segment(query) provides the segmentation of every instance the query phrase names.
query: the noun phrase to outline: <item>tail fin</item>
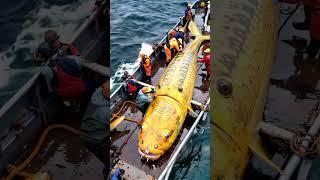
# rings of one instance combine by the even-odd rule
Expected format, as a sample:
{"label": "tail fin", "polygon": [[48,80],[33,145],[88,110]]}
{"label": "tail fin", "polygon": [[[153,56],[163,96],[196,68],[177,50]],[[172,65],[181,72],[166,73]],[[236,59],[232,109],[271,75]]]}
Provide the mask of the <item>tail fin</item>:
{"label": "tail fin", "polygon": [[[249,147],[252,152],[258,157],[266,163],[271,167],[277,171],[281,174],[283,174],[283,172],[280,167],[273,162],[267,155],[267,153],[259,142],[255,142],[257,143],[252,143],[248,144]],[[251,139],[250,141],[252,142]]]}
{"label": "tail fin", "polygon": [[190,30],[191,34],[192,34],[197,37],[202,35],[202,34],[199,30],[197,26],[194,21],[190,21],[189,24],[188,29]]}
{"label": "tail fin", "polygon": [[125,118],[125,116],[121,116],[117,118],[111,122],[110,127],[110,131],[114,130]]}

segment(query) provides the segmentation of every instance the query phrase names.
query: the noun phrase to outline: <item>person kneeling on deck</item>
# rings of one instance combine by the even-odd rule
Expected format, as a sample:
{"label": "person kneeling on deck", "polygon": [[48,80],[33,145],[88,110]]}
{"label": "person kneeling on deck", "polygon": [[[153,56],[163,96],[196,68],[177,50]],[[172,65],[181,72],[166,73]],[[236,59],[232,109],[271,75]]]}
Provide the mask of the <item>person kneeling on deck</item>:
{"label": "person kneeling on deck", "polygon": [[180,49],[178,40],[174,38],[173,38],[168,41],[170,42],[165,43],[164,48],[164,49],[166,56],[166,65],[168,65],[172,59],[175,53],[177,53],[181,52],[181,49]]}
{"label": "person kneeling on deck", "polygon": [[152,65],[151,64],[151,60],[149,56],[148,58],[148,56],[144,54],[140,54],[141,62],[142,67],[143,65],[144,73],[144,80],[142,81],[149,83],[151,82],[151,69]]}
{"label": "person kneeling on deck", "polygon": [[208,71],[207,72],[207,79],[211,78],[210,77],[210,50],[208,47],[204,52],[204,57],[202,59],[198,59],[197,62],[205,63],[205,67],[206,65],[205,69],[201,69],[204,70]]}
{"label": "person kneeling on deck", "polygon": [[128,75],[130,74],[126,71],[125,71],[123,76],[122,78],[125,83],[124,85],[127,92],[129,96],[129,97],[134,98],[138,92],[139,91],[139,87],[138,86],[136,82],[135,84],[134,77],[132,75]]}
{"label": "person kneeling on deck", "polygon": [[138,93],[137,97],[136,98],[136,103],[138,108],[144,113],[147,108],[150,102],[154,99],[154,95],[151,93],[154,93],[154,90],[152,88],[148,87],[143,87]]}
{"label": "person kneeling on deck", "polygon": [[91,100],[88,105],[82,120],[80,130],[80,139],[83,144],[105,165],[104,174],[106,177],[109,170],[109,156],[107,151],[108,147],[108,141],[110,136],[109,129],[109,119],[110,115],[109,110],[110,109],[109,104],[110,97],[109,96],[110,91],[109,90],[109,80],[107,80],[101,87],[97,88],[91,97]]}

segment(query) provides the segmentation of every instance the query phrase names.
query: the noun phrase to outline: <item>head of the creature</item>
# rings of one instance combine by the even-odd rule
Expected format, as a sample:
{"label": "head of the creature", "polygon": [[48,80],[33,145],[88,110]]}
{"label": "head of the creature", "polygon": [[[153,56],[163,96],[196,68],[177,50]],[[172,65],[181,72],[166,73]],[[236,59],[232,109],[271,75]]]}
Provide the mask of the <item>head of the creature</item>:
{"label": "head of the creature", "polygon": [[172,145],[180,132],[183,122],[186,113],[184,108],[181,108],[181,105],[176,101],[168,97],[163,97],[159,96],[150,105],[147,110],[145,114],[143,123],[142,123],[138,138],[138,146],[141,157],[151,160],[156,160],[160,158]]}

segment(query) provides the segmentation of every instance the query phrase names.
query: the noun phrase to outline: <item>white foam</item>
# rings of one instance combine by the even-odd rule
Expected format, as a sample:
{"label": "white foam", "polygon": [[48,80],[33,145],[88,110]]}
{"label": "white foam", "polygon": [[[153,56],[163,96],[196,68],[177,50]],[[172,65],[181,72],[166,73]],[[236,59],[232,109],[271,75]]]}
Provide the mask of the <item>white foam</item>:
{"label": "white foam", "polygon": [[[137,58],[136,61],[127,63],[124,63],[119,66],[115,74],[111,78],[110,84],[111,88],[111,90],[113,90],[119,86],[121,85],[122,81],[122,79],[121,79],[124,74],[125,70],[126,71],[130,74],[128,75],[132,75],[135,70],[135,69],[139,68],[140,64],[140,58]],[[151,44],[146,43],[142,43],[141,46],[139,53],[137,55],[138,57],[140,52],[149,56],[152,54],[153,50],[153,48]]]}
{"label": "white foam", "polygon": [[[72,9],[70,4],[65,5],[61,6],[54,5],[52,6],[48,6],[45,1],[39,1],[40,5],[35,9],[26,15],[26,20],[22,26],[23,30],[21,32],[16,38],[16,40],[11,46],[8,50],[0,52],[0,88],[6,86],[8,82],[10,75],[16,73],[11,71],[9,74],[8,69],[10,64],[16,57],[14,52],[20,49],[25,48],[29,50],[31,56],[33,52],[37,47],[43,40],[43,35],[46,30],[51,29],[56,30],[60,36],[61,42],[69,42],[72,38],[74,33],[77,29],[79,25],[77,22],[77,20],[90,14],[91,9],[94,7],[94,2],[89,0],[80,0],[78,6]],[[46,18],[51,22],[45,27],[41,27],[41,21]],[[25,40],[23,39],[26,35],[31,36],[34,40]],[[9,53],[13,55],[9,57],[5,55]],[[20,59],[24,62],[26,59]],[[76,4],[72,4],[73,7]],[[30,57],[26,58],[31,59]]]}

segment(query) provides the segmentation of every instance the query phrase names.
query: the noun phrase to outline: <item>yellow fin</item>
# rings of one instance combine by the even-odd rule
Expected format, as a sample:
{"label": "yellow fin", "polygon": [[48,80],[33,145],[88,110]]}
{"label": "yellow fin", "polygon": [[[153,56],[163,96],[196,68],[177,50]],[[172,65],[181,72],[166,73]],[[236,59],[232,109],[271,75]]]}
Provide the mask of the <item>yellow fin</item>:
{"label": "yellow fin", "polygon": [[267,155],[267,154],[263,148],[262,145],[261,145],[257,143],[253,143],[248,145],[250,149],[255,154],[262,160],[265,162],[281,174],[283,174],[283,172],[280,167],[273,162]]}
{"label": "yellow fin", "polygon": [[117,118],[110,123],[110,131],[114,130],[125,118],[125,116],[121,116]]}
{"label": "yellow fin", "polygon": [[188,29],[190,30],[191,34],[192,34],[197,37],[202,35],[202,34],[199,30],[197,26],[194,21],[190,21],[189,24]]}

